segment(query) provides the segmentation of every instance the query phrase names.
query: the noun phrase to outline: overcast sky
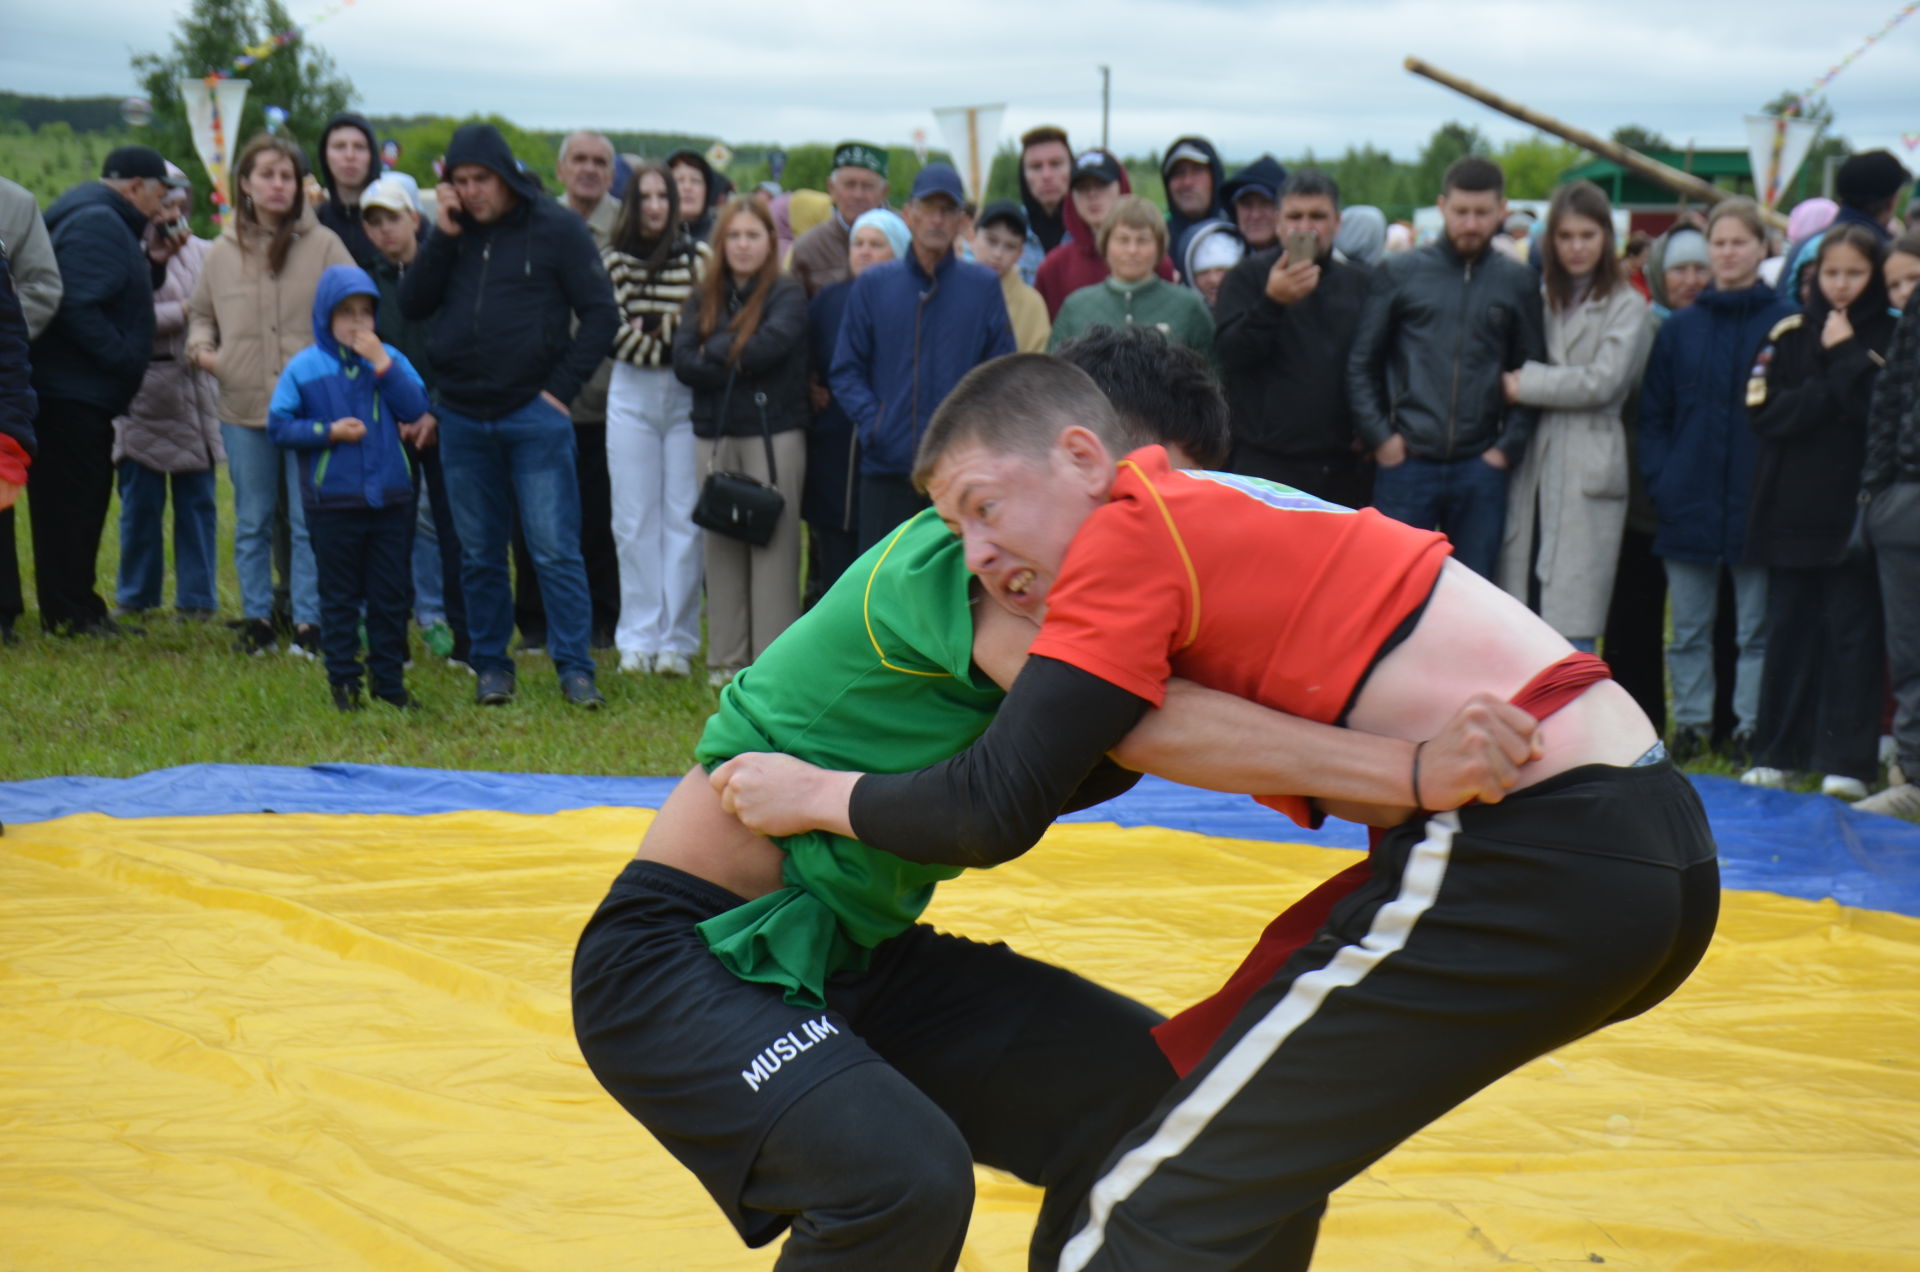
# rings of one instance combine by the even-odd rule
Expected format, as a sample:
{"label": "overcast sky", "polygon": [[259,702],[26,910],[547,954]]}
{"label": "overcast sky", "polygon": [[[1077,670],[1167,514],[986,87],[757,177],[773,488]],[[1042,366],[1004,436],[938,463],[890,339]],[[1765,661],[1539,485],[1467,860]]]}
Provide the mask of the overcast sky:
{"label": "overcast sky", "polygon": [[[1244,0],[970,0],[946,4],[743,0],[671,5],[628,0],[361,0],[312,30],[355,87],[358,107],[374,114],[497,112],[527,127],[593,126],[714,134],[730,141],[829,142],[848,135],[904,145],[920,127],[939,143],[931,107],[1005,102],[1004,137],[1045,121],[1067,126],[1078,146],[1100,140],[1100,62],[1113,68],[1112,145],[1124,154],[1143,154],[1188,131],[1210,135],[1230,159],[1338,151],[1366,141],[1410,159],[1438,123],[1457,118],[1502,141],[1527,129],[1401,68],[1410,53],[1552,115],[1603,133],[1631,121],[1703,147],[1744,145],[1740,117],[1785,88],[1806,88],[1896,13],[1899,0],[1826,0],[1818,6],[1750,0],[1357,0],[1260,3]],[[166,48],[180,6],[143,0],[18,0],[0,20],[0,89],[62,96],[132,93],[129,52]],[[1920,139],[1920,14],[1845,70],[1828,91],[1838,130],[1858,147],[1885,146],[1915,167]],[[289,1],[296,21],[324,11],[329,0]]]}

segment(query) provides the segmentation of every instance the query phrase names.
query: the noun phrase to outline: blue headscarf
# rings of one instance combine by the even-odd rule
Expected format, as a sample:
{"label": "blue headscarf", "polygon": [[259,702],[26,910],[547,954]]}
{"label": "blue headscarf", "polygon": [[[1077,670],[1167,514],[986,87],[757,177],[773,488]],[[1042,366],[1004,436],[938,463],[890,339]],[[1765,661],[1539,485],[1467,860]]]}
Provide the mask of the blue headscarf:
{"label": "blue headscarf", "polygon": [[901,217],[889,209],[879,208],[864,213],[855,220],[849,233],[849,239],[863,227],[872,227],[880,229],[891,245],[896,260],[905,260],[911,244],[911,232]]}

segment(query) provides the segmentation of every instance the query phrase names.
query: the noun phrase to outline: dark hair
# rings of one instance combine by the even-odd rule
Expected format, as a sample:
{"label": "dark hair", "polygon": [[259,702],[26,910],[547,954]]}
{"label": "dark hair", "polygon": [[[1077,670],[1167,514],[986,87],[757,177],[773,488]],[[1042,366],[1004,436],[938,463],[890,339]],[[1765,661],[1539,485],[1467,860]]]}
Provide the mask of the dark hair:
{"label": "dark hair", "polygon": [[[669,258],[681,238],[682,224],[676,181],[666,165],[656,160],[648,160],[635,166],[622,199],[620,210],[609,238],[609,245],[617,251],[641,261],[645,278],[650,283]],[[657,240],[650,241],[645,234],[641,217],[639,187],[641,178],[649,173],[657,176],[663,181],[668,207],[668,220]]]}
{"label": "dark hair", "polygon": [[1833,248],[1843,245],[1855,248],[1868,262],[1872,271],[1869,280],[1862,292],[1848,308],[1849,313],[1865,317],[1886,312],[1889,305],[1883,265],[1885,253],[1878,236],[1871,227],[1855,222],[1833,224],[1824,232],[1813,258],[1815,280],[1808,306],[1808,325],[1816,328],[1824,323],[1826,314],[1832,307],[1818,287],[1818,267]]}
{"label": "dark hair", "polygon": [[1217,468],[1225,464],[1231,444],[1228,404],[1205,358],[1189,347],[1170,340],[1155,327],[1134,325],[1119,328],[1099,324],[1062,346],[1056,356],[1086,372],[1111,402],[1132,447],[1153,444],[1177,445],[1202,468]]}
{"label": "dark hair", "polygon": [[1504,174],[1497,164],[1485,157],[1469,155],[1453,161],[1444,172],[1442,183],[1442,196],[1454,190],[1469,192],[1491,191],[1498,197],[1504,195]]}
{"label": "dark hair", "polygon": [[1071,146],[1066,131],[1054,125],[1041,125],[1029,130],[1020,137],[1020,149],[1022,156],[1029,149],[1040,144],[1057,143],[1068,147],[1070,163],[1072,158]]}
{"label": "dark hair", "polygon": [[1282,183],[1278,197],[1283,201],[1289,197],[1327,197],[1337,210],[1341,204],[1338,183],[1329,175],[1314,169],[1299,169],[1289,174]]}
{"label": "dark hair", "polygon": [[[781,270],[777,228],[769,211],[746,196],[731,198],[717,213],[714,227],[715,267],[708,270],[700,285],[698,328],[702,342],[712,335],[729,309],[729,288],[742,292],[744,301],[726,324],[733,335],[727,361],[736,366],[757,327]],[[750,279],[735,280],[724,258],[724,237],[733,219],[744,215],[758,219],[768,235],[768,257]]]}
{"label": "dark hair", "polygon": [[293,201],[277,227],[268,246],[267,258],[270,273],[277,275],[282,270],[296,235],[296,224],[301,218],[306,206],[305,186],[308,170],[304,151],[290,136],[261,133],[250,140],[242,150],[233,167],[233,187],[236,200],[236,215],[243,224],[259,225],[251,198],[240,193],[240,182],[250,177],[255,164],[267,153],[277,154],[289,160],[294,167],[295,181]]}
{"label": "dark hair", "polygon": [[1625,255],[1630,256],[1635,255],[1649,251],[1654,240],[1652,236],[1643,230],[1634,230],[1629,234],[1625,247]]}
{"label": "dark hair", "polygon": [[1092,430],[1116,458],[1130,450],[1129,437],[1107,397],[1084,370],[1049,355],[1017,353],[996,358],[972,369],[948,394],[932,416],[917,449],[912,477],[916,488],[924,492],[934,468],[948,449],[973,441],[992,451],[1043,459],[1066,426],[1078,425]]}
{"label": "dark hair", "polygon": [[1564,185],[1555,191],[1548,210],[1542,256],[1544,285],[1549,306],[1554,309],[1566,309],[1574,299],[1575,282],[1560,263],[1554,237],[1558,227],[1567,215],[1577,215],[1596,222],[1602,229],[1602,251],[1591,278],[1590,298],[1597,300],[1609,297],[1621,278],[1610,202],[1598,186],[1590,181],[1581,180]]}

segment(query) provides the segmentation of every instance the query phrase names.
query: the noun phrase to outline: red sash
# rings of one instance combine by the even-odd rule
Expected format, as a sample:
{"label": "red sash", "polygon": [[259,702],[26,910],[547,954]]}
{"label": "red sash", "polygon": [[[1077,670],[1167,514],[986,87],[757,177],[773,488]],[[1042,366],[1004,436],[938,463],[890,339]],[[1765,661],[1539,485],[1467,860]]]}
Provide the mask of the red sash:
{"label": "red sash", "polygon": [[[1335,875],[1294,903],[1270,923],[1246,958],[1219,991],[1154,1028],[1153,1032],[1161,1048],[1181,1077],[1196,1066],[1258,988],[1267,983],[1293,954],[1313,939],[1338,903],[1371,879],[1370,856]],[[1529,712],[1538,721],[1544,721],[1597,682],[1610,678],[1609,666],[1595,655],[1576,651],[1545,669],[1510,699],[1511,704]],[[1377,847],[1386,832],[1380,828],[1370,828],[1370,847]]]}

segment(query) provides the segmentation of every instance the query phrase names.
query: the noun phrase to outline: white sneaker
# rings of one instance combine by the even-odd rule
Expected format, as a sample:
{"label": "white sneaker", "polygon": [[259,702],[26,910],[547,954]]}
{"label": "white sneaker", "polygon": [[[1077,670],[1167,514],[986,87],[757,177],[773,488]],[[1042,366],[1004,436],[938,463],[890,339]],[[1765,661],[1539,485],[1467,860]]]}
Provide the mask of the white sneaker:
{"label": "white sneaker", "polygon": [[1855,801],[1865,798],[1869,792],[1866,784],[1857,779],[1839,775],[1829,774],[1822,779],[1821,794],[1849,801]]}
{"label": "white sneaker", "polygon": [[1739,779],[1742,784],[1773,789],[1785,789],[1788,784],[1788,774],[1784,771],[1773,767],[1756,766],[1743,773]]}
{"label": "white sneaker", "polygon": [[1861,811],[1898,817],[1911,821],[1920,822],[1920,785],[1908,783],[1893,786],[1854,803],[1852,807]]}
{"label": "white sneaker", "polygon": [[687,658],[676,653],[666,652],[658,655],[654,660],[652,669],[655,674],[662,677],[677,679],[688,678],[691,674],[691,665]]}
{"label": "white sneaker", "polygon": [[652,670],[652,656],[638,651],[621,651],[618,668],[622,673],[645,674]]}
{"label": "white sneaker", "polygon": [[732,669],[722,668],[711,668],[708,674],[708,683],[710,688],[720,689],[730,682],[734,675]]}

